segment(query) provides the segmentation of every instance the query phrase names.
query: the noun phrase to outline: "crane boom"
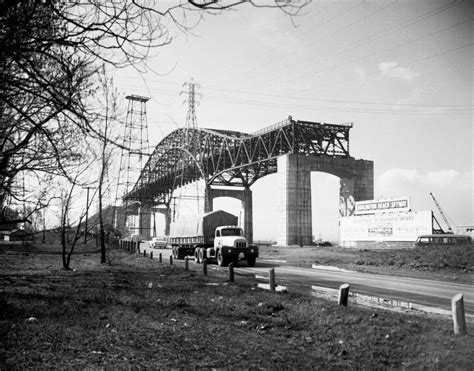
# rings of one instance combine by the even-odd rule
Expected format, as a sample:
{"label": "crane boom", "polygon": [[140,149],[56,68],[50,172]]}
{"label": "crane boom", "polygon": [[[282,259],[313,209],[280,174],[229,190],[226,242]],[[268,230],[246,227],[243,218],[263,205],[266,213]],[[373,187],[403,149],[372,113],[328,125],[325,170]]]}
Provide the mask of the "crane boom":
{"label": "crane boom", "polygon": [[451,234],[453,232],[452,227],[442,209],[438,202],[432,193],[430,191],[430,196],[431,196],[443,219],[448,228],[448,230]]}

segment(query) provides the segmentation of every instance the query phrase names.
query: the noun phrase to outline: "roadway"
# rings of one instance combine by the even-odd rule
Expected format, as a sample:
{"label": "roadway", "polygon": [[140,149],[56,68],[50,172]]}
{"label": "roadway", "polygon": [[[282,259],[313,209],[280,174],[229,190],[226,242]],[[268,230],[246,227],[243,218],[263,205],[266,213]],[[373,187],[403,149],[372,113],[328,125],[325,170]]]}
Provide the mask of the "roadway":
{"label": "roadway", "polygon": [[[331,267],[305,268],[286,266],[283,261],[257,259],[256,266],[251,268],[246,266],[245,262],[234,269],[236,275],[253,275],[263,277],[268,277],[269,268],[275,268],[276,284],[287,286],[289,291],[307,293],[314,291],[310,287],[317,286],[337,290],[342,283],[350,283],[351,291],[370,296],[392,299],[430,308],[451,311],[451,298],[457,294],[462,293],[464,297],[465,312],[470,317],[474,315],[474,289],[472,285],[397,276],[390,276],[335,269]],[[171,249],[152,249],[142,242],[140,251],[147,250],[147,257],[152,250],[155,259],[159,258],[157,254],[162,253],[163,262],[169,261]],[[226,272],[227,268],[221,268],[210,264],[211,269]],[[190,260],[190,269],[200,269],[198,265]]]}

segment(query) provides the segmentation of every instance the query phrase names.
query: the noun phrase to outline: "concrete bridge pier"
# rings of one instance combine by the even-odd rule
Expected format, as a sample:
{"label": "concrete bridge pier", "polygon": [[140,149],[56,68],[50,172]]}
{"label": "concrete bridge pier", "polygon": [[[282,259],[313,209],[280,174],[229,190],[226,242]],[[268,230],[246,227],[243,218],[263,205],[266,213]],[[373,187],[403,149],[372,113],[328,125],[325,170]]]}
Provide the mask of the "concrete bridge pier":
{"label": "concrete bridge pier", "polygon": [[138,232],[142,237],[143,239],[147,240],[151,239],[152,228],[151,225],[151,219],[152,209],[150,206],[146,205],[140,205],[138,209]]}
{"label": "concrete bridge pier", "polygon": [[278,245],[304,245],[312,243],[311,179],[311,172],[316,171],[330,173],[340,178],[340,206],[341,216],[351,215],[353,208],[353,201],[373,199],[373,162],[366,160],[356,160],[352,158],[307,156],[302,154],[288,154],[277,159],[278,178],[278,188],[279,216],[277,240]]}
{"label": "concrete bridge pier", "polygon": [[249,243],[253,243],[253,209],[252,192],[249,188],[239,189],[221,189],[206,187],[205,192],[205,212],[213,211],[213,202],[214,198],[223,197],[230,197],[238,199],[241,201],[244,212],[242,226],[246,238]]}
{"label": "concrete bridge pier", "polygon": [[171,216],[171,210],[169,206],[165,208],[153,208],[153,212],[163,214],[165,218],[165,225],[164,234],[165,236],[169,236],[170,232]]}
{"label": "concrete bridge pier", "polygon": [[[142,237],[144,239],[150,239],[157,233],[152,225],[152,214],[157,213],[163,214],[165,217],[165,226],[164,235],[168,236],[170,232],[171,215],[171,211],[169,207],[163,208],[151,207],[147,205],[141,205],[138,210],[138,222],[139,224],[138,228],[138,232]],[[157,234],[161,236],[161,233]]]}

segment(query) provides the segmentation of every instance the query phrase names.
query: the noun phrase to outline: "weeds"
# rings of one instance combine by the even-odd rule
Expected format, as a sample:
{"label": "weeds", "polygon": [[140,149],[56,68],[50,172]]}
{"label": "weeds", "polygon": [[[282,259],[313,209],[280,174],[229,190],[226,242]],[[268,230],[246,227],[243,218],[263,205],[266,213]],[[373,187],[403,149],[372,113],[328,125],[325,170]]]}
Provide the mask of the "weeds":
{"label": "weeds", "polygon": [[[161,264],[120,251],[112,251],[114,265],[100,265],[94,254],[76,254],[76,272],[57,269],[28,271],[21,265],[34,263],[17,255],[17,270],[0,271],[2,293],[0,301],[0,368],[191,368],[265,368],[269,369],[348,368],[400,368],[405,365],[418,365],[429,368],[470,368],[474,361],[472,336],[458,337],[453,336],[450,322],[397,313],[351,307],[340,307],[331,302],[290,294],[274,294],[255,289],[256,282],[251,279],[233,284],[226,283],[224,276],[210,274],[206,277],[178,266]],[[55,256],[40,253],[35,264],[41,267],[50,265]],[[27,321],[32,316],[36,321]]]}

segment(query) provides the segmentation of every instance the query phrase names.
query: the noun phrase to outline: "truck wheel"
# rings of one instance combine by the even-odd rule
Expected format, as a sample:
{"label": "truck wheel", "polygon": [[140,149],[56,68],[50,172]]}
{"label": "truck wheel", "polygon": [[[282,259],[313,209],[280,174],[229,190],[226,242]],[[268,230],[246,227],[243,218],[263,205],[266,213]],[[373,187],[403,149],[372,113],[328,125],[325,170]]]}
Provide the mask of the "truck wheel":
{"label": "truck wheel", "polygon": [[251,257],[247,258],[247,263],[249,267],[253,267],[255,266],[256,258],[254,257]]}
{"label": "truck wheel", "polygon": [[200,262],[204,262],[202,261],[206,258],[205,249],[203,248],[199,248],[198,254]]}
{"label": "truck wheel", "polygon": [[199,254],[198,249],[195,249],[194,252],[195,263],[200,264],[201,262],[199,258]]}
{"label": "truck wheel", "polygon": [[227,261],[224,258],[222,254],[221,250],[218,250],[217,255],[217,262],[219,266],[224,267],[227,265]]}

